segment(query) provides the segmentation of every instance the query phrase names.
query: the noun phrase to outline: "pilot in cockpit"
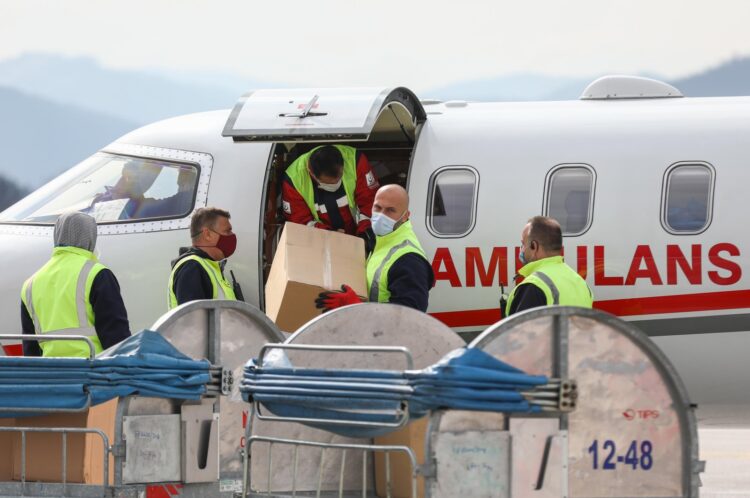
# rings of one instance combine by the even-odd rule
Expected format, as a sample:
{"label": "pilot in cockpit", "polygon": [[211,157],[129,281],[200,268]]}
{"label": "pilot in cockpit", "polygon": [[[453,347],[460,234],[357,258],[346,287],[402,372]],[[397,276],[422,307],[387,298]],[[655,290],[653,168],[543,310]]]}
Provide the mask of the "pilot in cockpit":
{"label": "pilot in cockpit", "polygon": [[123,220],[136,218],[139,210],[153,200],[144,197],[145,192],[152,186],[162,169],[160,166],[136,161],[129,161],[123,166],[122,175],[115,185],[111,187],[105,187],[106,191],[94,198],[91,205],[93,209],[98,204],[110,201],[121,200],[126,200],[123,205],[118,219]]}

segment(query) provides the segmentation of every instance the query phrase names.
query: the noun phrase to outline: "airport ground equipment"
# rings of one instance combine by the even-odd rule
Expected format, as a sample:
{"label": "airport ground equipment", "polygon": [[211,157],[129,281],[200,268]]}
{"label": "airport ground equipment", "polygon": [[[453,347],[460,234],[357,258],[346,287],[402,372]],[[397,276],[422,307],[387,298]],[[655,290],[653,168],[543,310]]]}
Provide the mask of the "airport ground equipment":
{"label": "airport ground equipment", "polygon": [[[683,385],[670,363],[645,335],[627,323],[603,312],[571,307],[551,307],[526,311],[491,327],[466,347],[481,350],[530,374],[561,380],[555,387],[536,396],[547,409],[534,414],[440,409],[431,411],[423,465],[418,464],[412,450],[404,446],[379,447],[366,440],[338,440],[318,429],[300,428],[299,424],[263,421],[263,402],[253,407],[250,426],[246,428],[251,457],[245,484],[245,496],[292,496],[312,492],[317,496],[372,496],[372,453],[405,452],[412,467],[412,496],[416,495],[416,475],[425,478],[425,497],[697,497],[703,463],[699,461],[696,421]],[[423,333],[421,347],[430,349],[431,321],[425,317],[408,324],[411,313],[392,305],[365,304],[340,309],[305,325],[284,345],[267,347],[278,356],[281,348],[295,367],[304,360],[305,369],[316,366],[313,356],[323,353],[325,368],[337,374],[385,364],[390,371],[400,359],[401,369],[408,368],[408,349],[398,339]],[[373,339],[381,319],[401,333],[389,347]],[[340,345],[342,337],[355,337],[351,350],[341,346],[327,348],[315,341],[310,349],[304,340],[325,338]],[[401,410],[391,410],[389,422],[405,423],[408,418],[408,399]],[[577,386],[577,399],[560,395],[562,385]],[[291,420],[307,419],[295,410]],[[561,399],[576,401],[562,408]],[[368,352],[363,343],[376,346]],[[321,424],[309,419],[305,423]]]}
{"label": "airport ground equipment", "polygon": [[[407,308],[386,304],[364,304],[338,309],[314,319],[283,341],[283,335],[259,310],[242,302],[198,301],[175,308],[154,324],[153,329],[190,358],[208,360],[209,388],[196,400],[129,395],[119,398],[112,440],[96,429],[67,428],[33,429],[60,433],[63,440],[89,433],[101,440],[112,485],[22,482],[0,482],[0,496],[111,496],[115,497],[218,496],[225,498],[238,494],[273,496],[303,495],[320,491],[320,496],[373,496],[373,454],[405,454],[414,495],[417,476],[424,478],[426,496],[601,497],[697,497],[702,463],[698,459],[697,425],[682,383],[667,360],[647,337],[625,322],[598,311],[564,307],[541,308],[518,314],[489,328],[468,346],[549,382],[536,387],[535,403],[547,408],[531,414],[439,409],[430,411],[424,462],[418,460],[413,449],[403,445],[375,445],[370,437],[349,437],[294,422],[260,420],[252,405],[242,402],[238,382],[247,359],[258,357],[264,345],[275,355],[281,349],[292,364],[304,368],[405,371],[425,369],[455,349],[467,346],[451,329],[429,316]],[[573,380],[578,388],[574,406],[561,406],[563,384]],[[408,400],[393,413],[398,424],[408,421]],[[243,411],[250,411],[251,424],[243,428]],[[84,397],[81,405],[57,407],[61,409],[78,409],[90,400]]]}
{"label": "airport ground equipment", "polygon": [[[257,355],[262,345],[282,340],[283,336],[269,319],[255,307],[237,301],[195,301],[173,309],[154,324],[150,333],[140,334],[167,349],[179,350],[182,355],[203,361],[185,360],[205,366],[204,390],[189,396],[174,395],[174,386],[147,385],[154,391],[146,390],[142,382],[139,388],[151,396],[133,395],[122,390],[116,410],[113,440],[99,429],[0,427],[3,432],[18,432],[22,443],[30,432],[59,432],[64,444],[81,433],[94,434],[104,448],[104,484],[75,484],[65,482],[65,457],[60,482],[0,482],[0,496],[77,496],[156,497],[177,495],[182,497],[229,496],[240,490],[244,405],[233,379],[239,377],[247,358]],[[64,406],[51,407],[38,402],[45,413],[86,409],[89,403],[97,401],[95,388]],[[31,411],[32,406],[6,406],[7,398],[0,398],[6,411]],[[26,359],[49,364],[59,372],[59,359]],[[0,380],[2,376],[2,361],[25,361],[14,358],[0,358]],[[74,362],[100,362],[101,355],[96,360],[73,358]],[[34,458],[33,454],[22,453],[25,460]]]}
{"label": "airport ground equipment", "polygon": [[[430,366],[452,350],[462,347],[466,344],[454,331],[430,316],[409,308],[388,304],[369,303],[336,309],[312,320],[298,329],[284,342],[289,345],[328,346],[333,344],[347,346],[339,351],[314,352],[289,350],[285,351],[291,363],[298,367],[321,367],[351,369],[403,370],[409,366],[405,355],[383,352],[351,352],[346,348],[369,347],[400,347],[409,351],[412,361],[412,368],[421,369]],[[351,491],[361,489],[363,472],[371,473],[372,457],[365,466],[361,455],[355,458],[341,450],[351,446],[372,446],[372,439],[368,437],[347,437],[300,424],[270,420],[253,420],[252,435],[259,442],[253,444],[249,468],[249,480],[255,489],[266,491],[269,487],[274,491],[288,491],[294,487],[300,492],[314,492],[318,489],[332,494],[341,488]],[[260,444],[260,438],[281,440],[302,441],[309,443],[300,445],[268,443]],[[293,475],[292,471],[295,461],[299,462]],[[370,477],[368,487],[373,483]]]}

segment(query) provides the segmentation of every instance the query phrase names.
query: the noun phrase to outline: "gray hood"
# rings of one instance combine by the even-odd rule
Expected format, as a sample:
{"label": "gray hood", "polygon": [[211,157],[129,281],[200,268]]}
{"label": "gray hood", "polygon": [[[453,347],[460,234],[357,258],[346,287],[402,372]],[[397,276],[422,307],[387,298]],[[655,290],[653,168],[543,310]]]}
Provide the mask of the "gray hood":
{"label": "gray hood", "polygon": [[94,218],[86,214],[77,211],[64,213],[58,217],[55,225],[53,238],[55,247],[62,246],[71,246],[87,250],[93,252],[96,245],[97,233],[97,226]]}

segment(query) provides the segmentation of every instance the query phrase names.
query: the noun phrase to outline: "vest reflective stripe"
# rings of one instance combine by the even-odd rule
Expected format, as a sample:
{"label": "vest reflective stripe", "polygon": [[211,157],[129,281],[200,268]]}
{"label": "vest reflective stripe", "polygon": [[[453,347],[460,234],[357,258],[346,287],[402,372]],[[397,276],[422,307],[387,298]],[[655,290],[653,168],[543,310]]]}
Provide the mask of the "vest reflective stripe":
{"label": "vest reflective stripe", "polygon": [[517,293],[517,289],[524,285],[535,285],[544,293],[548,305],[557,305],[576,306],[591,308],[593,303],[593,296],[585,280],[581,277],[571,268],[565,264],[561,256],[555,256],[529,263],[518,272],[525,277],[524,281],[513,289],[506,307],[506,316],[510,313],[511,307]]}
{"label": "vest reflective stripe", "polygon": [[[315,221],[320,222],[315,200],[313,181],[309,173],[308,166],[309,158],[313,152],[322,146],[313,149],[309,152],[300,156],[287,168],[286,172],[295,188],[307,205]],[[342,155],[344,162],[343,174],[342,181],[351,212],[354,220],[358,222],[359,211],[357,207],[355,196],[357,176],[356,167],[356,151],[353,147],[340,145],[334,145]]]}
{"label": "vest reflective stripe", "polygon": [[559,305],[559,291],[557,287],[551,279],[547,275],[540,271],[536,271],[536,276],[542,280],[549,288],[552,295],[553,301],[551,304],[555,305]]}
{"label": "vest reflective stripe", "polygon": [[176,296],[174,292],[174,276],[179,267],[186,262],[191,260],[198,262],[207,273],[212,284],[212,299],[228,300],[235,300],[236,298],[232,285],[224,278],[218,267],[218,263],[212,260],[208,260],[196,255],[192,255],[182,259],[176,263],[170,275],[168,293],[168,309],[172,309],[178,305]]}
{"label": "vest reflective stripe", "polygon": [[79,274],[76,289],[76,299],[79,324],[79,329],[90,328],[92,333],[88,334],[82,334],[80,335],[95,336],[96,332],[94,327],[86,327],[83,325],[88,323],[85,294],[86,294],[86,284],[89,275],[93,269],[95,262],[88,260],[84,265],[80,273]]}
{"label": "vest reflective stripe", "polygon": [[410,240],[406,240],[393,247],[392,246],[381,263],[377,268],[374,273],[373,279],[370,287],[369,298],[370,302],[378,302],[380,291],[380,284],[382,272],[393,256],[401,249],[407,246],[411,246],[417,249],[415,245]]}
{"label": "vest reflective stripe", "polygon": [[[94,278],[105,267],[96,261],[95,256],[89,251],[72,247],[59,247],[54,250],[52,259],[36,273],[26,281],[22,294],[22,299],[33,322],[35,333],[43,337],[45,334],[86,336],[91,339],[97,354],[103,350],[94,325],[94,314],[90,302],[90,294]],[[89,346],[80,341],[49,341],[39,340],[44,357],[89,357]],[[34,295],[37,302],[35,306]]]}
{"label": "vest reflective stripe", "polygon": [[367,261],[367,271],[368,299],[372,302],[390,302],[390,292],[388,288],[388,273],[391,267],[401,256],[411,253],[416,253],[426,259],[425,254],[412,228],[411,222],[407,221],[390,234],[381,237],[377,237],[375,249]]}

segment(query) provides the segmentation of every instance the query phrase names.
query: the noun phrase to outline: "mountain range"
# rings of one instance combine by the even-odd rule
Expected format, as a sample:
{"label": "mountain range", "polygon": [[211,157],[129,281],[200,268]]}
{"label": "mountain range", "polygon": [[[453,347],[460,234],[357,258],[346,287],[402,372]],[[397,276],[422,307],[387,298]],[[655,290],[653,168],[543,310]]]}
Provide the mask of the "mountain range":
{"label": "mountain range", "polygon": [[[276,88],[290,85],[281,83],[253,80],[236,74],[173,72],[150,70],[121,70],[104,67],[94,59],[46,54],[28,54],[0,62],[0,146],[4,152],[0,164],[0,174],[21,189],[37,187],[131,129],[156,120],[187,113],[231,107],[242,94],[253,88]],[[416,90],[419,97],[445,100],[504,101],[577,99],[587,84],[600,75],[592,75],[576,78],[534,74],[514,74],[496,78],[457,82],[440,87]],[[669,82],[689,96],[714,96],[745,95],[750,93],[750,56],[732,60],[688,77]],[[646,75],[659,79],[658,75]]]}

